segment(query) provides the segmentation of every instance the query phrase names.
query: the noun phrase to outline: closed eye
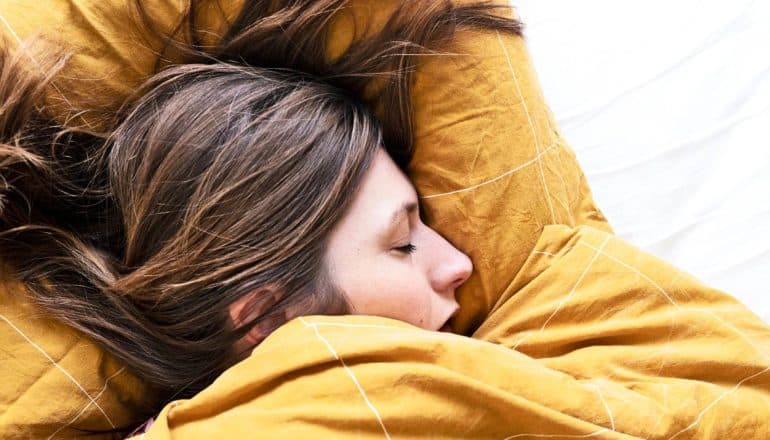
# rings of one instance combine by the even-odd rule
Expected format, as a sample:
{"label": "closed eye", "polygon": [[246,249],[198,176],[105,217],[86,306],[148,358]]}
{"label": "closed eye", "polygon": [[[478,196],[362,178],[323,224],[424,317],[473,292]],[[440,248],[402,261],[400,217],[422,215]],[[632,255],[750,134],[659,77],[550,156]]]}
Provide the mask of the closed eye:
{"label": "closed eye", "polygon": [[405,254],[410,254],[416,250],[416,246],[410,243],[404,246],[402,246],[394,248],[394,250],[401,252]]}

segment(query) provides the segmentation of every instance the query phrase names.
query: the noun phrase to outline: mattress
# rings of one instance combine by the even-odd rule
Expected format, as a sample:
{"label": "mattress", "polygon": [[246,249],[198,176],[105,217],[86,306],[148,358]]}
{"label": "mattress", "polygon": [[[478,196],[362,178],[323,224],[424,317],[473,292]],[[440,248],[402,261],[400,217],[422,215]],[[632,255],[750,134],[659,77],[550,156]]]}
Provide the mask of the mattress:
{"label": "mattress", "polygon": [[525,24],[529,47],[548,102],[585,171],[596,200],[619,236],[695,275],[703,281],[740,299],[764,320],[770,322],[770,182],[770,29],[770,2],[741,0],[727,3],[710,0],[619,2],[604,0],[572,1],[564,0],[518,0],[513,2]]}

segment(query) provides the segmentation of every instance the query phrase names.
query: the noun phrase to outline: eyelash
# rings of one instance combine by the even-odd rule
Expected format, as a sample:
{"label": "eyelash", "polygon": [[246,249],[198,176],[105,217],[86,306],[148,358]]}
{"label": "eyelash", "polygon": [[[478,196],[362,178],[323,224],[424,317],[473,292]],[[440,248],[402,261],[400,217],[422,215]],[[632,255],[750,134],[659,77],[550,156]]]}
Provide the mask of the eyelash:
{"label": "eyelash", "polygon": [[398,251],[406,254],[410,254],[414,252],[416,250],[416,246],[410,243],[410,244],[396,248],[394,249]]}

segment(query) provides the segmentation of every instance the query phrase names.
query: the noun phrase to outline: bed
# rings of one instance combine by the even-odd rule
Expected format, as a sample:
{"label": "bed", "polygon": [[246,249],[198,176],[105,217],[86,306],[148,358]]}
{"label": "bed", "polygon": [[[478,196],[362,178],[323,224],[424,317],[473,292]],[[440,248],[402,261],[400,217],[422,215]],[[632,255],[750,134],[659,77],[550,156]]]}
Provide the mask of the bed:
{"label": "bed", "polygon": [[513,2],[525,23],[528,44],[547,99],[566,138],[574,148],[597,200],[617,235],[682,268],[708,283],[737,297],[768,323],[770,314],[770,225],[766,218],[770,211],[770,77],[770,27],[770,2],[739,0],[727,4],[713,0],[654,1],[637,3],[590,0],[586,2],[518,0]]}
{"label": "bed", "polygon": [[[460,55],[449,60],[433,57],[420,66],[415,79],[416,156],[411,171],[430,224],[474,257],[476,274],[458,293],[463,309],[454,330],[474,338],[427,332],[390,319],[365,316],[305,317],[289,322],[197,396],[167,404],[143,439],[262,436],[272,438],[729,438],[769,438],[770,329],[737,301],[622,240],[638,244],[738,296],[761,316],[762,277],[762,213],[769,186],[761,171],[761,154],[762,122],[767,120],[767,69],[724,62],[719,53],[762,65],[761,54],[743,58],[736,47],[760,50],[762,7],[747,3],[728,19],[733,31],[704,35],[723,19],[706,14],[701,22],[694,18],[709,5],[668,6],[665,21],[658,10],[594,3],[553,7],[526,1],[516,6],[527,25],[528,48],[520,37],[465,29],[449,48]],[[148,398],[142,381],[85,337],[36,311],[22,296],[23,284],[0,277],[0,372],[8,379],[0,389],[0,435],[10,438],[79,438],[85,430],[103,431],[135,423]],[[154,64],[155,51],[132,44],[120,4],[62,0],[39,5],[21,0],[0,0],[0,17],[9,41],[21,41],[42,29],[61,34],[79,49],[73,60],[74,74],[61,75],[48,104],[67,102],[66,110],[95,111],[117,103]],[[684,13],[692,30],[686,37],[646,36],[648,24],[681,26]],[[181,13],[178,2],[157,2],[160,21],[171,24]],[[711,68],[728,80],[712,80],[697,63],[710,50],[719,50]],[[372,0],[359,0],[351,19],[366,18]],[[710,277],[727,271],[745,290]],[[682,249],[711,264],[703,271]],[[97,80],[104,93],[73,93],[79,88],[89,92]],[[613,17],[610,30],[592,16]],[[572,151],[586,170],[598,204]],[[734,160],[738,166],[728,173],[723,168]],[[533,73],[529,52],[543,80]],[[683,86],[694,88],[675,101]],[[754,34],[738,38],[746,25]],[[720,45],[736,37],[731,50]],[[728,147],[748,150],[728,155]],[[645,92],[659,85],[659,96]],[[548,99],[562,128],[553,120]]]}

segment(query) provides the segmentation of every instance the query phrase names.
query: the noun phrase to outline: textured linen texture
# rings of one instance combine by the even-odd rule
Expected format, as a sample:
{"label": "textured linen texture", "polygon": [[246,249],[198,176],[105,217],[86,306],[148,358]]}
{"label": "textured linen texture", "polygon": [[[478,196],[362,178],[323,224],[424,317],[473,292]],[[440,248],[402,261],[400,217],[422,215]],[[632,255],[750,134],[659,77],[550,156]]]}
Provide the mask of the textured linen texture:
{"label": "textured linen texture", "polygon": [[[462,309],[454,324],[456,331],[469,335],[479,326],[503,295],[511,295],[521,287],[513,283],[543,228],[547,224],[588,225],[610,230],[596,206],[575,157],[560,135],[541,94],[522,39],[493,32],[462,31],[447,49],[450,54],[423,58],[415,78],[413,99],[416,119],[416,155],[410,171],[419,192],[427,222],[473,258],[477,266],[471,279],[457,293]],[[87,338],[44,316],[25,300],[23,287],[4,276],[0,349],[5,380],[0,387],[0,433],[5,438],[76,437],[86,430],[108,430],[132,420],[146,388]],[[72,51],[74,56],[49,89],[47,104],[62,123],[75,123],[97,128],[153,70],[161,44],[140,31],[127,1],[55,0],[32,2],[25,0],[0,0],[0,32],[10,51],[21,50],[19,43],[35,36]],[[382,26],[395,5],[394,1],[356,0],[331,23],[328,57],[335,57],[351,42]],[[238,1],[204,2],[198,13],[213,42],[241,5]],[[144,3],[159,28],[170,31],[178,22],[188,2],[164,0]]]}

